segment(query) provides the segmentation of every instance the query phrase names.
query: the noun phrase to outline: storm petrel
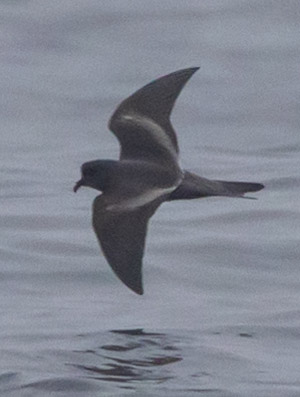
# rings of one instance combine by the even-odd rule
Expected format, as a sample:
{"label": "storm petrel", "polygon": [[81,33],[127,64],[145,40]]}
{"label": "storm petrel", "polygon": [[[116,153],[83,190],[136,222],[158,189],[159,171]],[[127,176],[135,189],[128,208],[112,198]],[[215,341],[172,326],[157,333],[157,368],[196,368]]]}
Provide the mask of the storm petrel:
{"label": "storm petrel", "polygon": [[199,68],[195,67],[177,71],[157,79],[138,90],[120,104],[110,119],[109,127],[121,145],[120,160],[95,160],[84,163],[81,168],[82,177],[74,187],[74,193],[83,185],[99,190],[103,193],[96,197],[93,204],[93,226],[104,255],[112,269],[124,284],[138,294],[143,295],[142,264],[148,221],[160,205],[165,201],[200,198],[210,196],[242,197],[247,192],[255,192],[264,188],[263,184],[244,182],[231,182],[207,179],[180,168],[178,160],[179,149],[175,132],[170,121],[170,115],[176,100],[184,85]]}

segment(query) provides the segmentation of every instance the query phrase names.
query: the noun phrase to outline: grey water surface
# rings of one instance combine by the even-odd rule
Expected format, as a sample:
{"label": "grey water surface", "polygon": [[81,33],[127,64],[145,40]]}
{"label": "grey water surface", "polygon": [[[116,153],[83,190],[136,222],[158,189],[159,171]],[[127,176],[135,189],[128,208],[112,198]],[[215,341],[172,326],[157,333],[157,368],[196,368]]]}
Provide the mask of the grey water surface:
{"label": "grey water surface", "polygon": [[[0,97],[1,142],[0,147],[0,303],[1,317],[0,394],[7,397],[24,396],[197,396],[300,396],[300,176],[300,81],[300,2],[291,0],[245,0],[135,1],[124,0],[4,1],[0,3],[1,20]],[[80,165],[87,160],[118,157],[119,145],[107,126],[107,121],[120,101],[151,80],[179,68],[201,66],[179,97],[171,119],[179,138],[182,166],[208,178],[265,183],[266,189],[253,195],[257,200],[214,198],[164,204],[151,220],[144,263],[144,297],[136,296],[115,277],[101,254],[91,227],[91,203],[97,192],[84,188],[75,196],[71,189],[79,177]]]}

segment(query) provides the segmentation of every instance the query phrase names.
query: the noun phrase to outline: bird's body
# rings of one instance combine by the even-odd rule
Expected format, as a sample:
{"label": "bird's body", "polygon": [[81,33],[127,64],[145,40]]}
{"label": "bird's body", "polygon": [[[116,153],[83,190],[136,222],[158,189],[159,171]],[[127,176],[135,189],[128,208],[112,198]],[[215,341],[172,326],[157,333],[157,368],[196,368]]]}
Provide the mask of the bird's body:
{"label": "bird's body", "polygon": [[88,162],[82,165],[82,179],[74,186],[74,192],[81,186],[88,186],[103,192],[94,200],[93,211],[93,226],[103,252],[109,264],[120,279],[137,294],[143,294],[142,277],[142,264],[148,221],[160,205],[165,201],[190,199],[213,196],[243,197],[244,193],[261,190],[264,186],[256,183],[210,180],[181,169],[178,162],[178,147],[177,138],[170,121],[170,114],[181,89],[198,68],[190,68],[175,72],[154,81],[139,90],[121,103],[112,116],[109,126],[121,144],[121,152],[119,161],[109,160],[97,160]]}

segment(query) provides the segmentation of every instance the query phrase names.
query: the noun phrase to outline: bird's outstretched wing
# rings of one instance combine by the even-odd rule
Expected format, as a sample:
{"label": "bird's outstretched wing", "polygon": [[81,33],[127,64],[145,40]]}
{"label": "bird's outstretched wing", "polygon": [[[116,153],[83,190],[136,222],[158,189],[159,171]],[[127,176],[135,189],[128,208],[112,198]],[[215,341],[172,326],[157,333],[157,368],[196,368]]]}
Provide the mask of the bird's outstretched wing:
{"label": "bird's outstretched wing", "polygon": [[142,272],[142,260],[144,252],[148,221],[162,201],[155,201],[145,206],[134,209],[124,211],[120,210],[111,210],[107,209],[108,205],[104,195],[100,195],[94,200],[93,209],[93,227],[103,252],[109,264],[115,273],[125,285],[138,294],[143,295]]}
{"label": "bird's outstretched wing", "polygon": [[121,149],[120,160],[129,159],[151,161],[166,163],[177,162],[178,148],[177,138],[170,121],[170,115],[177,98],[185,84],[189,79],[199,68],[195,67],[177,71],[162,77],[148,84],[137,91],[121,103],[112,116],[109,123],[109,127],[118,139],[121,145]]}

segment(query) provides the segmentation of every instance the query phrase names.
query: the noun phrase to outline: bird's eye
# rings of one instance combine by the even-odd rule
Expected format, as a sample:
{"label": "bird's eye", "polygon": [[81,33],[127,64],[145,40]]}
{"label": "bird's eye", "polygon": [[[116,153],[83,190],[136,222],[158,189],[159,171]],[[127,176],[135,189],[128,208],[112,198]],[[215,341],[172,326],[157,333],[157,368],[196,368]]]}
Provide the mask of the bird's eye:
{"label": "bird's eye", "polygon": [[95,175],[96,171],[94,168],[88,168],[84,170],[84,175],[88,177],[91,177]]}

